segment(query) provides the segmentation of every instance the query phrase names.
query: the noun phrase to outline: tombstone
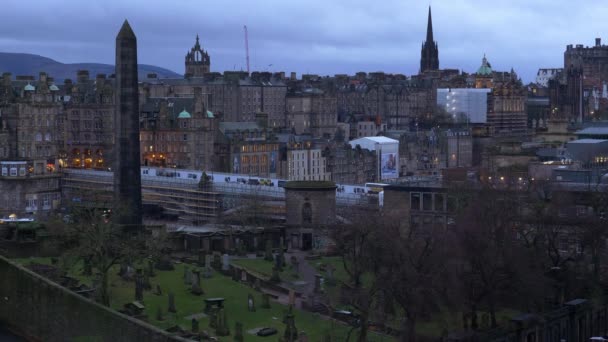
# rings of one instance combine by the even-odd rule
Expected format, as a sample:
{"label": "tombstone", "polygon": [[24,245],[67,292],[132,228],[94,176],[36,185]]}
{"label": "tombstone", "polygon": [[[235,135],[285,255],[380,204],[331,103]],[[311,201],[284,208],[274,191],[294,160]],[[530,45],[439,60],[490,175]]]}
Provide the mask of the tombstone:
{"label": "tombstone", "polygon": [[144,271],[143,269],[142,285],[144,290],[151,290],[152,288],[150,281],[149,271],[146,269]]}
{"label": "tombstone", "polygon": [[236,268],[232,268],[232,272],[230,272],[231,274],[231,279],[236,282],[238,282],[240,280],[239,273],[240,275],[240,271]]}
{"label": "tombstone", "polygon": [[329,286],[335,286],[336,284],[336,283],[334,275],[335,268],[331,264],[327,266],[326,270],[326,274],[325,283]]}
{"label": "tombstone", "polygon": [[212,256],[207,255],[205,258],[205,268],[212,268]]}
{"label": "tombstone", "polygon": [[284,318],[283,321],[286,325],[286,327],[284,335],[284,341],[289,342],[297,342],[298,334],[297,329],[295,325],[295,317],[293,313],[293,306],[290,305],[287,312],[286,313]]}
{"label": "tombstone", "polygon": [[268,261],[273,261],[272,244],[273,243],[269,240],[266,241],[266,242],[264,259]]}
{"label": "tombstone", "polygon": [[148,273],[149,277],[154,277],[156,276],[155,272],[154,265],[153,261],[150,259],[148,259],[147,262],[148,269]]}
{"label": "tombstone", "polygon": [[230,257],[228,254],[224,254],[222,258],[222,271],[228,271],[230,268]]}
{"label": "tombstone", "polygon": [[213,274],[213,272],[212,268],[205,267],[203,270],[203,278],[207,279],[212,278]]}
{"label": "tombstone", "polygon": [[137,276],[136,274],[135,285],[135,300],[141,302],[143,302],[143,280],[142,275],[138,272]]}
{"label": "tombstone", "polygon": [[167,271],[171,271],[175,269],[175,268],[169,256],[167,255],[162,255],[157,262],[155,266],[157,270]]}
{"label": "tombstone", "polygon": [[296,299],[295,292],[293,289],[290,289],[289,292],[289,305],[295,306]]}
{"label": "tombstone", "polygon": [[214,253],[213,256],[212,266],[217,270],[221,270],[222,264],[221,257],[219,253]]}
{"label": "tombstone", "polygon": [[200,249],[198,253],[198,264],[201,268],[202,267],[206,265],[206,255],[204,250],[202,249]]}
{"label": "tombstone", "polygon": [[283,264],[282,259],[280,254],[276,254],[278,255],[275,255],[275,266],[274,266],[280,273],[282,270]]}
{"label": "tombstone", "polygon": [[244,341],[243,332],[243,327],[242,323],[238,322],[236,322],[235,325],[235,331],[234,338],[234,342],[242,342]]}
{"label": "tombstone", "polygon": [[245,270],[241,270],[241,281],[243,282],[247,282],[247,272]]}
{"label": "tombstone", "polygon": [[162,295],[162,291],[160,285],[158,284],[157,283],[156,288],[154,294],[158,296],[161,296]]}
{"label": "tombstone", "polygon": [[194,333],[198,333],[199,331],[199,321],[197,319],[193,318],[192,317],[191,326],[191,332]]}
{"label": "tombstone", "polygon": [[261,307],[265,309],[269,309],[271,308],[269,296],[269,295],[265,293],[263,294],[262,295],[262,302]]}
{"label": "tombstone", "polygon": [[209,328],[216,328],[217,324],[217,313],[219,310],[220,309],[213,308],[207,312],[209,316]]}
{"label": "tombstone", "polygon": [[292,262],[292,266],[295,273],[299,273],[299,267],[300,263],[298,259],[297,258],[293,264]]}
{"label": "tombstone", "polygon": [[158,321],[162,321],[164,320],[163,315],[162,308],[160,307],[157,308],[156,319]]}
{"label": "tombstone", "polygon": [[199,296],[203,294],[204,294],[204,292],[201,287],[200,284],[200,271],[196,270],[197,271],[193,271],[192,280],[191,293],[194,295]]}
{"label": "tombstone", "polygon": [[254,312],[256,311],[255,306],[254,297],[250,294],[248,294],[248,301],[247,299],[248,307],[248,311],[250,312]]}
{"label": "tombstone", "polygon": [[313,292],[316,293],[321,293],[322,291],[321,284],[321,280],[322,276],[318,274],[315,274],[315,279],[314,288]]}
{"label": "tombstone", "polygon": [[174,295],[172,292],[169,292],[168,295],[168,309],[167,311],[172,313],[176,313],[178,311],[176,311]]}
{"label": "tombstone", "polygon": [[272,270],[272,274],[270,280],[272,282],[278,283],[282,281],[281,280],[279,273],[279,270],[275,267],[273,267]]}
{"label": "tombstone", "polygon": [[259,278],[256,278],[254,284],[254,289],[257,291],[261,291],[261,282]]}
{"label": "tombstone", "polygon": [[490,326],[489,322],[490,320],[489,316],[487,313],[483,313],[481,317],[481,329],[483,329],[484,330],[489,328]]}
{"label": "tombstone", "polygon": [[218,312],[217,318],[216,329],[216,334],[219,336],[226,336],[230,335],[230,332],[226,315],[226,311],[224,308],[220,308]]}
{"label": "tombstone", "polygon": [[189,268],[185,268],[185,274],[184,281],[185,285],[191,285],[193,281],[193,276],[191,271]]}

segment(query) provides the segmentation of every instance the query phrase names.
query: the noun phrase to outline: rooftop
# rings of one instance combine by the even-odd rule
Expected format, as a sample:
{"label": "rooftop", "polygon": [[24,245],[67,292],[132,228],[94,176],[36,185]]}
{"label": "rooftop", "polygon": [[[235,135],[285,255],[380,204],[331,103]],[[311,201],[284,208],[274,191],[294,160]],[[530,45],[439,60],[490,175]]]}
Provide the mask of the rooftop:
{"label": "rooftop", "polygon": [[373,136],[371,137],[364,137],[353,140],[350,142],[356,144],[358,140],[359,141],[363,140],[370,141],[381,144],[388,144],[399,143],[399,141],[394,139],[389,138],[384,136]]}
{"label": "rooftop", "polygon": [[604,143],[608,142],[608,140],[596,139],[579,139],[577,140],[569,141],[568,144],[595,144]]}
{"label": "rooftop", "polygon": [[608,135],[608,126],[604,126],[602,127],[589,127],[575,132],[575,134],[580,135]]}

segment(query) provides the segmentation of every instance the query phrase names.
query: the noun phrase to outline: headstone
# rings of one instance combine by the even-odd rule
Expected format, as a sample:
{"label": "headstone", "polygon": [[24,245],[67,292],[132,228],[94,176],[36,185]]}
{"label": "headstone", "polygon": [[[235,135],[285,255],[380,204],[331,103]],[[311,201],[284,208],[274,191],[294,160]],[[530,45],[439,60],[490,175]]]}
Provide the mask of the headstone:
{"label": "headstone", "polygon": [[241,281],[243,282],[247,282],[247,272],[245,270],[241,270]]}
{"label": "headstone", "polygon": [[313,292],[316,293],[320,293],[322,292],[321,285],[321,280],[322,276],[318,274],[315,274],[315,279],[314,288]]}
{"label": "headstone", "polygon": [[290,289],[289,292],[289,305],[295,306],[295,299],[296,301],[295,291],[292,289]]}
{"label": "headstone", "polygon": [[231,277],[233,281],[238,282],[240,279],[240,270],[239,270],[236,268],[232,268]]}
{"label": "headstone", "polygon": [[284,320],[283,320],[286,325],[284,336],[284,341],[289,342],[297,342],[298,334],[297,329],[295,325],[295,317],[293,313],[293,306],[289,305],[288,310],[285,315]]}
{"label": "headstone", "polygon": [[205,267],[208,268],[212,268],[212,257],[208,255],[205,258]]}
{"label": "headstone", "polygon": [[268,241],[267,239],[265,249],[265,254],[264,259],[268,261],[272,261],[274,260],[272,250],[272,243],[269,239]]}
{"label": "headstone", "polygon": [[238,322],[236,322],[235,325],[235,331],[234,338],[234,342],[242,342],[244,341],[243,332],[243,327],[242,323]]}
{"label": "headstone", "polygon": [[218,309],[214,308],[212,308],[209,312],[208,310],[209,318],[209,327],[212,328],[216,328],[217,324],[217,315]]}
{"label": "headstone", "polygon": [[490,319],[488,314],[487,313],[483,313],[481,317],[481,329],[486,330],[484,329],[488,329],[490,325],[489,323]]}
{"label": "headstone", "polygon": [[138,272],[135,279],[135,300],[141,302],[143,302],[143,277],[140,273],[139,270]]}
{"label": "headstone", "polygon": [[147,269],[144,269],[143,271],[142,284],[144,290],[151,290],[152,288],[151,286],[149,273]]}
{"label": "headstone", "polygon": [[174,294],[171,292],[169,292],[168,297],[168,309],[167,311],[172,313],[176,313],[175,301]]}
{"label": "headstone", "polygon": [[156,285],[156,289],[154,293],[154,294],[158,296],[162,295],[162,290],[159,284]]}
{"label": "headstone", "polygon": [[222,270],[224,271],[228,271],[230,268],[230,257],[228,254],[224,254],[222,258]]}
{"label": "headstone", "polygon": [[148,273],[149,277],[154,277],[156,276],[154,266],[154,264],[152,260],[148,259],[147,262],[148,269]]}
{"label": "headstone", "polygon": [[185,285],[191,285],[193,281],[192,277],[193,278],[191,270],[188,268],[186,268],[185,271],[185,276],[184,281]]}
{"label": "headstone", "polygon": [[201,287],[200,284],[200,271],[196,270],[192,272],[192,280],[191,293],[194,295],[199,296],[203,294],[204,294],[204,292]]}
{"label": "headstone", "polygon": [[335,284],[334,273],[335,268],[331,264],[327,266],[326,271],[326,284],[332,286],[336,285]]}
{"label": "headstone", "polygon": [[279,274],[279,270],[275,267],[273,267],[272,271],[272,275],[270,279],[271,283],[272,282],[278,283],[281,282],[280,276]]}
{"label": "headstone", "polygon": [[213,259],[212,266],[217,270],[221,270],[222,264],[221,257],[219,253],[214,253],[213,255]]}
{"label": "headstone", "polygon": [[259,278],[256,278],[254,284],[254,289],[257,291],[261,291],[261,282]]}
{"label": "headstone", "polygon": [[262,295],[262,302],[261,307],[266,309],[270,309],[271,308],[269,296],[269,295],[265,293],[263,294]]}
{"label": "headstone", "polygon": [[216,334],[219,336],[228,336],[230,333],[228,325],[227,317],[226,316],[226,312],[224,308],[220,308],[218,314],[217,313]]}
{"label": "headstone", "polygon": [[202,277],[206,279],[212,278],[213,274],[213,272],[212,268],[207,268],[206,266],[203,270],[203,274]]}
{"label": "headstone", "polygon": [[255,306],[254,297],[250,294],[248,294],[248,301],[247,299],[248,307],[248,311],[250,312],[254,312],[256,311]]}
{"label": "headstone", "polygon": [[204,250],[202,249],[200,249],[198,253],[198,264],[201,268],[202,267],[206,265],[206,255]]}
{"label": "headstone", "polygon": [[158,321],[162,321],[164,320],[163,315],[162,308],[160,307],[157,308],[156,319]]}
{"label": "headstone", "polygon": [[199,323],[197,319],[193,318],[191,322],[191,332],[194,333],[198,333],[199,331]]}

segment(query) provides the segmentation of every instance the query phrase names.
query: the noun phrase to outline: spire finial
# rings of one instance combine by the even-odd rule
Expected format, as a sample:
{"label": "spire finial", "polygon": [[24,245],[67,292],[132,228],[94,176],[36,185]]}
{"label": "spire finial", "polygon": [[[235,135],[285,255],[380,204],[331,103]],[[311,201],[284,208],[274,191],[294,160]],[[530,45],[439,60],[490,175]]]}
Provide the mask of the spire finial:
{"label": "spire finial", "polygon": [[427,34],[426,41],[431,43],[435,40],[433,38],[433,34],[432,19],[431,6],[429,5],[428,15],[427,28]]}

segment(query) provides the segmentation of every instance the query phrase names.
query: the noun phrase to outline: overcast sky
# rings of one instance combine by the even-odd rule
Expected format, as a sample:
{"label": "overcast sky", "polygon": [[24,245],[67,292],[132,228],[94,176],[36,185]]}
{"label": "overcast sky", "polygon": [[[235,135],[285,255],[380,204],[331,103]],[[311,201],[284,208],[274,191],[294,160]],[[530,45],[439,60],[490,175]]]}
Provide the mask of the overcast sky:
{"label": "overcast sky", "polygon": [[[339,73],[353,74],[358,71],[415,74],[419,68],[421,44],[425,37],[428,2],[417,0],[104,0],[28,0],[1,0],[0,5],[0,51],[36,53],[64,62],[114,62],[115,36],[125,18],[129,20],[138,38],[139,62],[164,67],[179,73],[184,73],[184,57],[198,32],[203,46],[211,55],[211,70],[218,71],[246,69],[243,25],[248,25],[251,70],[278,71],[331,75]],[[476,71],[485,52],[495,70],[509,71],[512,66],[525,81],[532,81],[539,67],[563,67],[563,50],[567,44],[593,45],[595,37],[602,37],[607,44],[608,0],[518,0],[498,1],[476,0],[434,0],[432,5],[435,40],[439,43],[440,68],[455,68],[470,72]]]}

